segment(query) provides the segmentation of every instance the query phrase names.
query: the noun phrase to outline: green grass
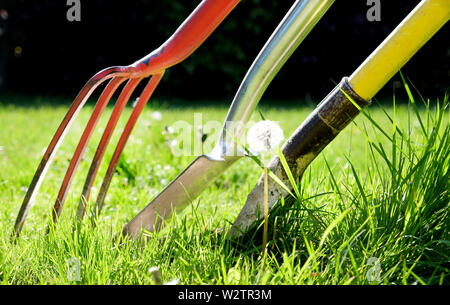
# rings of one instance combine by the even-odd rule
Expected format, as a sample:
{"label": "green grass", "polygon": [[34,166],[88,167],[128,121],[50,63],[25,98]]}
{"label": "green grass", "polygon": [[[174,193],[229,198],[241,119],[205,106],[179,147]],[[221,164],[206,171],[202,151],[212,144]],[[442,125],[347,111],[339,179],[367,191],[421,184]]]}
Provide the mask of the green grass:
{"label": "green grass", "polygon": [[[75,178],[59,222],[46,237],[45,230],[58,189],[80,135],[92,110],[92,106],[83,109],[56,156],[17,243],[12,245],[9,238],[19,207],[45,148],[67,109],[64,105],[13,106],[4,98],[0,102],[0,250],[0,282],[4,284],[155,284],[149,269],[155,266],[159,268],[164,283],[175,279],[184,284],[450,284],[450,254],[449,217],[450,185],[449,172],[450,132],[447,100],[418,106],[412,101],[408,104],[388,106],[372,105],[340,134],[308,168],[300,184],[295,183],[299,196],[286,198],[276,205],[270,217],[269,236],[269,255],[264,262],[260,259],[262,235],[260,222],[242,239],[232,243],[211,231],[220,227],[229,228],[263,170],[250,159],[242,159],[203,192],[192,205],[176,215],[165,229],[151,237],[144,248],[139,241],[116,246],[112,241],[115,233],[156,195],[193,157],[174,157],[165,143],[164,126],[179,120],[194,121],[193,112],[203,113],[204,120],[222,121],[227,111],[226,106],[199,106],[171,108],[154,103],[144,111],[131,137],[110,188],[97,228],[93,229],[86,218],[79,226],[74,221],[81,188],[93,154],[112,109],[108,108],[95,133]],[[313,108],[299,107],[262,107],[265,118],[279,122],[286,135],[290,135]],[[76,266],[79,261],[81,281],[73,281],[68,276],[69,266]],[[102,164],[92,198],[96,198],[101,177],[105,174],[107,164]],[[153,121],[150,114],[156,109],[162,112],[163,121]],[[127,108],[118,128],[122,129],[132,108]],[[104,157],[109,160],[114,148],[111,144]],[[257,112],[252,119],[257,121],[261,118]],[[112,140],[113,145],[118,141],[117,133]]]}

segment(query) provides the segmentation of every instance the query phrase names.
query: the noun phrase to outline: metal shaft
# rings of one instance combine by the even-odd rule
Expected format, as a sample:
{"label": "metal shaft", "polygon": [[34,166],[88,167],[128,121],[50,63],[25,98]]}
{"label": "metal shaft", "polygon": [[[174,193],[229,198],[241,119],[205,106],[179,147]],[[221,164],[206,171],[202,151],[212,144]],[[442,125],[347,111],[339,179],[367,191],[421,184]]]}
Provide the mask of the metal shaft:
{"label": "metal shaft", "polygon": [[[275,76],[300,44],[307,36],[334,2],[334,0],[297,0],[290,9],[262,49],[248,71],[234,98],[225,120],[223,133],[214,151],[221,155],[230,154],[235,154],[236,142],[234,138],[239,140],[243,133],[245,126],[260,100],[263,94]],[[231,121],[234,124],[233,129],[227,130]]]}

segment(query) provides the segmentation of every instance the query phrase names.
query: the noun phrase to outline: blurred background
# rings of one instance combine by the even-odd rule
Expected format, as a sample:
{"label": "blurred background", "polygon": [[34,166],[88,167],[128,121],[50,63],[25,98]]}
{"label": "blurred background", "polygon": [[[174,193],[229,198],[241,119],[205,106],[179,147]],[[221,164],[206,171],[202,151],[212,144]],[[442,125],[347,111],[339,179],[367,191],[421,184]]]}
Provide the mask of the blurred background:
{"label": "blurred background", "polygon": [[[91,76],[100,70],[109,66],[130,64],[149,53],[165,41],[200,2],[200,0],[131,0],[127,1],[81,0],[81,22],[69,22],[65,16],[70,6],[60,0],[0,0],[0,91],[4,94],[59,96],[74,98],[78,91]],[[342,77],[350,75],[420,1],[416,0],[381,0],[381,22],[369,22],[365,16],[369,7],[366,0],[337,1],[287,63],[269,87],[264,99],[305,100],[315,104],[327,94]],[[158,97],[224,101],[229,104],[241,81],[257,54],[294,1],[243,0],[231,14],[196,52],[182,63],[169,69],[155,93]],[[404,73],[426,98],[440,97],[449,89],[450,69],[449,29],[447,24],[403,69]],[[391,98],[397,77],[378,94],[377,98]]]}

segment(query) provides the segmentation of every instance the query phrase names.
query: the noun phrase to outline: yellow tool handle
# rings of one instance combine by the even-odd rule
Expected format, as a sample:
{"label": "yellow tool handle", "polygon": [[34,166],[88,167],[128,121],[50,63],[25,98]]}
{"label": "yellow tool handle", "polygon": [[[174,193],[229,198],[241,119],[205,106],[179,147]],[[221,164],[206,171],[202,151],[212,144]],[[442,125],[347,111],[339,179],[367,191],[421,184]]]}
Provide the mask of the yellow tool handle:
{"label": "yellow tool handle", "polygon": [[431,37],[450,19],[450,0],[423,0],[364,62],[349,78],[349,83],[355,92],[361,97],[366,100],[370,100]]}

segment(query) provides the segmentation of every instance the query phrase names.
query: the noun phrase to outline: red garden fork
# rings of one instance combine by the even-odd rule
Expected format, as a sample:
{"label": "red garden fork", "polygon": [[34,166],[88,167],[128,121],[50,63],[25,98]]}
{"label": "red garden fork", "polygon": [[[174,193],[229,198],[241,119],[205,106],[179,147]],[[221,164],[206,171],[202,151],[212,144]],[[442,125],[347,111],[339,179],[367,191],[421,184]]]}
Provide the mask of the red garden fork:
{"label": "red garden fork", "polygon": [[99,194],[98,202],[102,202],[105,196],[120,156],[131,132],[140,114],[162,77],[166,69],[184,60],[197,49],[239,2],[239,0],[203,0],[193,12],[166,42],[147,56],[129,66],[121,66],[111,67],[101,71],[92,77],[80,91],[53,137],[39,165],[26,194],[15,223],[14,236],[19,236],[29,211],[46,173],[65,135],[81,109],[95,89],[106,80],[110,80],[101,94],[78,144],[59,191],[52,213],[53,222],[56,222],[62,210],[72,180],[92,134],[100,117],[114,93],[122,83],[127,82],[118,98],[91,164],[83,190],[80,205],[78,211],[78,216],[83,217],[90,194],[90,190],[107,146],[120,116],[130,97],[137,86],[143,79],[150,77],[148,83],[142,92],[121,136],[110,163]]}

